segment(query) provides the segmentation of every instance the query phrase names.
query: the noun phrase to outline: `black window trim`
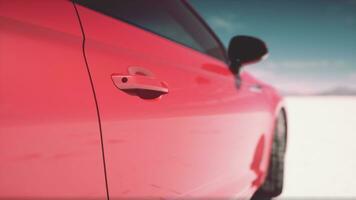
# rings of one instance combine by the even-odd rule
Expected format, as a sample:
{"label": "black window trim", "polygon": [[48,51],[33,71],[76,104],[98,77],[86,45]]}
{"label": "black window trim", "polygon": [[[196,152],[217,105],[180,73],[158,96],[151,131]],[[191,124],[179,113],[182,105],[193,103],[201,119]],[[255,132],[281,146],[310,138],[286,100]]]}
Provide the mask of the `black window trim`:
{"label": "black window trim", "polygon": [[[148,29],[142,26],[131,22],[125,19],[121,18],[115,18],[109,15],[103,14],[106,16],[112,18],[116,20],[118,19],[121,21],[138,28],[143,30],[154,34],[173,42],[193,50],[196,52],[203,54],[219,61],[221,61],[228,65],[229,65],[229,61],[227,56],[227,52],[225,48],[220,40],[214,32],[205,21],[190,4],[187,0],[180,0],[187,9],[188,11],[192,13],[208,32],[213,38],[218,45],[218,46],[222,51],[224,61],[218,58],[198,50],[174,39],[163,35]],[[84,6],[79,3],[75,0],[71,0],[77,5],[85,7],[85,8],[99,12],[98,10]]]}

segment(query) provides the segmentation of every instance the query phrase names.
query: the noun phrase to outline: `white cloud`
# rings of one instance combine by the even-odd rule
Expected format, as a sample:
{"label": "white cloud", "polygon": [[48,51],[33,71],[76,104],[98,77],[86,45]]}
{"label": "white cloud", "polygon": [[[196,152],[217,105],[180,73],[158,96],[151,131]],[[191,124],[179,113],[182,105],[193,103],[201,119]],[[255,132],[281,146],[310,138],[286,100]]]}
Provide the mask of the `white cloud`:
{"label": "white cloud", "polygon": [[356,84],[356,72],[348,74],[347,79],[349,82],[353,82],[355,86]]}
{"label": "white cloud", "polygon": [[[281,61],[277,62],[271,61],[262,62],[252,66],[248,66],[244,69],[259,79],[271,84],[281,91],[293,93],[308,94],[315,93],[339,87],[356,88],[356,73],[347,74],[346,72],[337,74],[337,75],[333,73],[321,75],[322,70],[328,70],[341,67],[350,67],[350,64],[344,61],[314,60],[316,61]],[[293,69],[294,72],[300,68],[300,73],[293,73],[281,69]],[[310,74],[306,69],[317,69],[317,71]],[[320,73],[317,72],[320,69]]]}

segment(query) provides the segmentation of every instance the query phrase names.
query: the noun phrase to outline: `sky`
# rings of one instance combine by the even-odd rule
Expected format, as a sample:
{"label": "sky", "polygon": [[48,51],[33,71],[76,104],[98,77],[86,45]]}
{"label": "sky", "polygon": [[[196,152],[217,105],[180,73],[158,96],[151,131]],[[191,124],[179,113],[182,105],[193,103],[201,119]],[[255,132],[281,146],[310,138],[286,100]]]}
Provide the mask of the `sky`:
{"label": "sky", "polygon": [[356,0],[299,0],[295,1],[277,0],[188,0],[216,33],[227,48],[230,39],[236,35],[249,35],[258,37],[265,41],[269,48],[269,55],[268,59],[253,65],[248,66],[244,69],[256,77],[268,83],[273,84],[276,88],[285,93],[306,94],[312,94],[340,88],[347,88],[356,90]]}

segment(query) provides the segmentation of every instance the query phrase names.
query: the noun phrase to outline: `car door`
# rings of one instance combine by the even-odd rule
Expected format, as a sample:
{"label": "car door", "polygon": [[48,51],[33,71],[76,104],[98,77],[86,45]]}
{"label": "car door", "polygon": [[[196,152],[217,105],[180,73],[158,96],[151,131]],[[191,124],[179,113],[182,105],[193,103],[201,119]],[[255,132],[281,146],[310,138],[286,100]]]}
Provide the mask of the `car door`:
{"label": "car door", "polygon": [[184,198],[192,197],[211,198],[226,198],[242,192],[251,186],[257,175],[251,166],[254,161],[257,144],[269,129],[270,117],[266,101],[262,91],[251,91],[248,84],[237,85],[234,77],[227,68],[223,48],[213,35],[183,1],[153,1],[123,0],[121,1],[79,1],[77,6],[85,37],[85,53],[94,84],[99,107],[105,152],[109,193],[111,198]]}
{"label": "car door", "polygon": [[106,199],[105,179],[101,149],[99,126],[93,94],[83,55],[82,46],[83,37],[73,3],[65,0],[51,1],[6,1],[0,0],[0,7],[0,199]]}

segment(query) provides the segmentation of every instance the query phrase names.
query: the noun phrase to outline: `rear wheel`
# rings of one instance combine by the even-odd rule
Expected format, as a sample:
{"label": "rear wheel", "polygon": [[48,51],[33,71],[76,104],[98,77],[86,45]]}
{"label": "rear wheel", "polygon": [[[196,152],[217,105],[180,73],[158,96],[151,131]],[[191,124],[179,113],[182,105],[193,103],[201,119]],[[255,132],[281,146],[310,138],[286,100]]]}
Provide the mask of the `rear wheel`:
{"label": "rear wheel", "polygon": [[283,109],[279,114],[276,123],[270,160],[268,172],[267,176],[264,183],[261,186],[255,193],[252,198],[252,200],[267,200],[277,196],[281,194],[283,189],[284,173],[284,164],[286,148],[287,134],[287,123],[286,114]]}

